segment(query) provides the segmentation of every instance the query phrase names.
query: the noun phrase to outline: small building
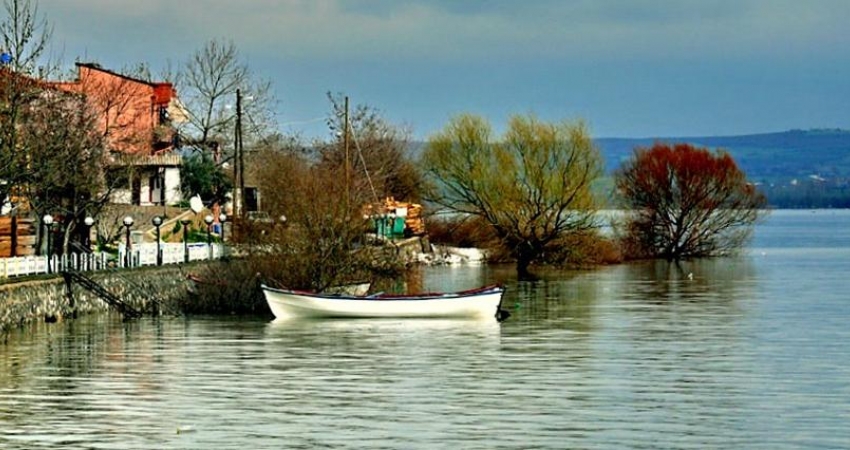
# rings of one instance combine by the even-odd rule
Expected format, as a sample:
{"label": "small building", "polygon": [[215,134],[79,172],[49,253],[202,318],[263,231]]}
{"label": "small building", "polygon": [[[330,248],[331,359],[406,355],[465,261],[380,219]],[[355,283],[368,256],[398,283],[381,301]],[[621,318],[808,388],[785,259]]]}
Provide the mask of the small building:
{"label": "small building", "polygon": [[167,205],[174,205],[182,201],[182,194],[180,188],[180,167],[183,159],[177,154],[161,154],[142,157],[123,157],[116,155],[108,164],[119,169],[112,172],[121,176],[127,173],[124,169],[131,166],[136,169],[132,178],[116,184],[128,186],[123,188],[118,188],[113,191],[110,199],[112,203],[142,206]]}

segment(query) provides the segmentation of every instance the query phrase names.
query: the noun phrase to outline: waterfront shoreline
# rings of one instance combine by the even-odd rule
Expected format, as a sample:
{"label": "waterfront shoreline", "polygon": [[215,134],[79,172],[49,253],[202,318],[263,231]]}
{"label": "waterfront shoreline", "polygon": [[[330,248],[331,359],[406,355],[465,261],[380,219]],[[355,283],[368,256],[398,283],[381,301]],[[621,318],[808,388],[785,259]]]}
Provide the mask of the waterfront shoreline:
{"label": "waterfront shoreline", "polygon": [[[54,322],[82,315],[109,311],[110,306],[94,294],[75,284],[72,288],[73,297],[69,297],[64,279],[60,276],[48,279],[28,280],[17,283],[8,283],[0,286],[0,331],[5,332],[37,322]],[[165,303],[167,307],[188,296],[189,283],[184,266],[162,266],[134,270],[92,273],[92,279],[135,309],[148,312],[157,303]]]}

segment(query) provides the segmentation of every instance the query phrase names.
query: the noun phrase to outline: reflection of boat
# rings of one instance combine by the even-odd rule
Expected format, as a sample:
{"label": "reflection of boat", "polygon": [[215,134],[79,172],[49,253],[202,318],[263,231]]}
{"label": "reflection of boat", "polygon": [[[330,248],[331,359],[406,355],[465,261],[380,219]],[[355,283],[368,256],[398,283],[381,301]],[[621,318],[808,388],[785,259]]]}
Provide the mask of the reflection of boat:
{"label": "reflection of boat", "polygon": [[[481,319],[457,318],[361,318],[353,319],[296,317],[276,319],[267,323],[264,330],[265,342],[269,344],[267,350],[291,360],[310,360],[323,355],[336,355],[343,354],[356,355],[370,361],[358,369],[368,370],[373,369],[378,373],[390,366],[403,366],[411,364],[422,368],[446,367],[445,355],[459,349],[475,348],[474,360],[487,366],[489,362],[497,363],[502,356],[500,350],[502,325],[489,316]],[[467,360],[462,357],[448,362],[464,365]]]}
{"label": "reflection of boat", "polygon": [[500,335],[500,325],[489,316],[480,320],[465,318],[430,318],[426,320],[419,318],[359,318],[355,320],[342,320],[333,317],[321,318],[306,318],[294,316],[277,319],[267,323],[266,332],[271,336],[280,336],[293,334],[308,335],[314,338],[320,335],[328,335],[328,342],[336,342],[341,334],[352,333],[362,336],[384,336],[403,333],[408,337],[419,335],[437,335],[452,336],[475,335],[494,337]]}
{"label": "reflection of boat", "polygon": [[491,285],[465,291],[446,293],[432,293],[408,295],[378,294],[362,297],[349,295],[319,294],[312,292],[278,289],[262,285],[265,297],[276,318],[296,316],[307,317],[353,317],[371,318],[394,317],[417,318],[473,318],[496,317],[499,321],[506,317],[507,312],[500,309],[501,299],[505,289],[499,285]]}

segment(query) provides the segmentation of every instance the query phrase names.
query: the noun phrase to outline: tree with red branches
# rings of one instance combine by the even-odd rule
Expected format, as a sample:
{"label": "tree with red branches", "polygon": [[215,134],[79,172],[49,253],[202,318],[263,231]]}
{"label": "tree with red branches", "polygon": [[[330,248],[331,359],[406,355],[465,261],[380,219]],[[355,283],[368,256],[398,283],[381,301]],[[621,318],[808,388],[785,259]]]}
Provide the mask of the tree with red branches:
{"label": "tree with red branches", "polygon": [[622,235],[626,254],[634,258],[663,258],[671,261],[694,257],[713,256],[728,254],[742,247],[751,237],[754,224],[765,215],[766,198],[746,177],[729,154],[721,150],[714,152],[687,144],[670,144],[658,143],[649,148],[636,148],[632,159],[624,163],[615,175],[616,186],[628,211]]}

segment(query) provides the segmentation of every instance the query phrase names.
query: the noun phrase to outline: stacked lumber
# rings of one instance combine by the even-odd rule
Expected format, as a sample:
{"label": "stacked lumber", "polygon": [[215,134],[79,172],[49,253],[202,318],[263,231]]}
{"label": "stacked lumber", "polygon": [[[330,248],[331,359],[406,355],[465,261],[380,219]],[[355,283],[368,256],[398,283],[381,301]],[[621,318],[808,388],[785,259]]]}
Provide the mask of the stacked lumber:
{"label": "stacked lumber", "polygon": [[406,233],[413,236],[417,236],[425,234],[425,224],[422,215],[422,206],[418,204],[398,201],[391,197],[385,199],[383,207],[387,213],[394,213],[399,217],[404,217]]}
{"label": "stacked lumber", "polygon": [[[27,256],[35,254],[36,235],[36,231],[33,218],[16,218],[16,241],[15,256]],[[12,217],[0,217],[0,257],[10,257],[13,255],[12,248],[13,238],[12,221]]]}

